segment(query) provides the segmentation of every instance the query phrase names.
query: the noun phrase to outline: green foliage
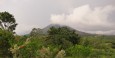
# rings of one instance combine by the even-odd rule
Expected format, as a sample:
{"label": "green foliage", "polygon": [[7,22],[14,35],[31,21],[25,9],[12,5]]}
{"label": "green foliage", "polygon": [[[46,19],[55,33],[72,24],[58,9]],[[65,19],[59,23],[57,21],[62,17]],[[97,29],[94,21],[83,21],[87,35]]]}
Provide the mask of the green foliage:
{"label": "green foliage", "polygon": [[13,33],[5,30],[1,30],[0,28],[0,56],[7,57],[8,56],[12,56],[11,51],[10,53],[9,49],[14,42],[14,37]]}
{"label": "green foliage", "polygon": [[14,36],[13,33],[17,24],[13,15],[7,12],[0,12],[0,58],[115,58],[115,36],[105,36],[99,35],[93,36],[95,35],[89,36],[83,36],[81,37],[77,34],[76,34],[75,30],[72,29],[67,27],[58,27],[60,28],[51,27],[49,31],[48,32],[48,36],[46,33],[44,36],[42,29],[37,28],[39,29],[34,28],[30,34],[30,35],[19,36],[17,35]]}
{"label": "green foliage", "polygon": [[40,58],[52,58],[53,57],[52,54],[52,50],[51,52],[49,46],[48,48],[42,47],[41,49],[37,51],[38,55],[37,57]]}
{"label": "green foliage", "polygon": [[79,38],[78,34],[75,33],[75,31],[70,29],[66,27],[58,27],[60,28],[51,27],[49,31],[48,32],[49,35],[47,40],[46,41],[47,43],[54,44],[54,45],[61,46],[61,48],[65,49],[66,48],[70,47],[72,45],[78,44],[80,40],[80,36]]}
{"label": "green foliage", "polygon": [[18,25],[17,24],[13,15],[7,12],[0,12],[0,28],[4,30],[12,31],[16,29],[14,28]]}
{"label": "green foliage", "polygon": [[31,36],[30,41],[27,45],[23,45],[26,43],[27,39],[28,38],[22,37],[21,37],[19,41],[17,43],[18,46],[21,47],[18,51],[17,54],[18,52],[18,56],[16,57],[23,58],[33,58],[34,57],[35,58],[37,55],[37,50],[41,48],[43,45],[41,40],[39,40],[41,39],[37,37],[36,39],[36,37],[32,37]]}
{"label": "green foliage", "polygon": [[29,44],[19,50],[19,56],[23,58],[33,58],[34,57],[35,58],[36,53],[37,49],[38,49],[37,44],[36,42],[30,42]]}
{"label": "green foliage", "polygon": [[91,54],[92,50],[92,48],[91,47],[87,47],[80,45],[76,45],[72,47],[71,46],[68,50],[67,48],[67,55],[72,57],[76,57],[74,58],[79,57],[77,58],[83,57],[84,58],[85,57],[86,58]]}
{"label": "green foliage", "polygon": [[106,40],[99,36],[91,36],[89,37],[82,37],[81,40],[80,44],[86,46],[90,46],[97,49],[110,49],[112,47],[112,43],[110,42],[107,41],[109,40]]}
{"label": "green foliage", "polygon": [[115,50],[113,49],[93,49],[93,51],[90,56],[90,58],[94,58],[92,57],[99,58],[115,58]]}
{"label": "green foliage", "polygon": [[39,50],[38,51],[38,56],[35,58],[64,58],[65,56],[66,55],[64,50],[59,50],[56,48],[55,48],[51,50],[51,48],[49,47],[45,48],[44,46]]}
{"label": "green foliage", "polygon": [[[21,56],[18,58],[34,58],[32,57],[37,58],[56,58],[54,57],[61,58],[115,58],[115,49],[112,48],[112,46],[111,41],[110,41],[103,39],[102,38],[104,37],[96,36],[89,36],[81,37],[79,45],[75,44],[77,45],[73,45],[70,41],[63,38],[61,40],[57,39],[58,37],[59,36],[55,36],[56,42],[57,40],[56,44],[57,43],[61,41],[64,43],[60,43],[60,45],[55,44],[54,46],[54,41],[49,38],[49,34],[47,38],[47,35],[40,35],[38,36],[34,36],[30,37],[31,39],[30,38],[30,43],[24,47],[18,50],[18,56]],[[17,36],[15,37],[17,38],[21,38],[16,41],[17,42],[17,46],[20,46],[24,44],[28,37],[24,36],[21,37]],[[70,47],[65,49],[62,47],[68,47],[68,46]],[[52,44],[47,44],[47,39],[49,43],[50,43]],[[64,49],[65,51],[65,52],[61,50]],[[56,34],[54,34],[54,35],[58,35]],[[48,40],[50,39],[51,41]],[[53,37],[53,33],[52,35]],[[61,38],[60,36],[59,38]]]}
{"label": "green foliage", "polygon": [[55,58],[64,58],[66,55],[64,50],[60,50],[56,56]]}
{"label": "green foliage", "polygon": [[31,32],[30,31],[30,36],[37,36],[44,35],[42,29],[38,28],[33,28]]}
{"label": "green foliage", "polygon": [[15,28],[17,25],[17,24],[13,15],[7,12],[0,12],[0,57],[2,54],[2,57],[8,57],[8,56],[12,57],[12,54],[9,50],[9,48],[13,45],[15,41],[14,40],[15,38],[13,34],[13,30],[15,30]]}

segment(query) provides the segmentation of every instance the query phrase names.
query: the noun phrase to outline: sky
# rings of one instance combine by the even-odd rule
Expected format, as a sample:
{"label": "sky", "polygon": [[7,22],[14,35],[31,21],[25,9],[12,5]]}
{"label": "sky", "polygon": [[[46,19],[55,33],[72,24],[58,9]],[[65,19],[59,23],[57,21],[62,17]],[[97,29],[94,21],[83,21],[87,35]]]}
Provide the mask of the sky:
{"label": "sky", "polygon": [[50,24],[59,24],[66,25],[78,30],[90,33],[103,34],[108,34],[115,35],[115,4],[115,0],[0,0],[0,12],[2,12],[6,11],[14,15],[15,18],[18,25],[15,30],[17,34],[21,35],[22,34],[27,34],[34,28],[43,28]]}

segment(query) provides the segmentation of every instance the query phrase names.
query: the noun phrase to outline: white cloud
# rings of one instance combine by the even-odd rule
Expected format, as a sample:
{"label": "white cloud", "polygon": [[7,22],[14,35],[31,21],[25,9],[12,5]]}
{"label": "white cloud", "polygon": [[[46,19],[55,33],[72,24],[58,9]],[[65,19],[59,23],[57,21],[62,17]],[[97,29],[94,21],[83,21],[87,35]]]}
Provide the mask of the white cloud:
{"label": "white cloud", "polygon": [[[115,29],[114,27],[108,27],[110,26],[113,24],[115,25],[114,22],[115,20],[113,20],[114,18],[114,16],[112,16],[113,19],[108,21],[112,21],[113,23],[109,24],[107,20],[104,20],[104,22],[99,22],[103,20],[98,20],[98,21],[94,19],[91,18],[95,17],[97,16],[94,14],[97,14],[98,16],[96,17],[103,16],[101,15],[105,16],[101,18],[105,19],[107,17],[108,19],[108,16],[102,14],[105,12],[105,14],[107,14],[111,12],[113,7],[114,6],[108,6],[108,7],[104,5],[115,5],[114,1],[115,1],[115,0],[104,0],[100,0],[100,2],[96,0],[86,0],[88,1],[80,0],[0,0],[0,12],[4,11],[8,11],[9,13],[13,14],[18,24],[18,25],[15,30],[17,34],[24,34],[29,32],[26,32],[31,30],[31,29],[36,27],[37,28],[43,28],[51,23],[49,19],[50,19],[50,15],[51,15],[51,19],[52,23],[57,23],[69,25],[77,29],[81,30],[85,30],[89,31],[94,30],[99,30],[103,28],[100,28],[101,27],[104,25],[105,25],[103,29],[107,29],[109,29],[105,27],[107,27],[111,28],[112,29],[114,28]],[[90,4],[92,7],[97,6],[103,6],[101,7],[96,7],[96,10],[95,8],[91,9],[92,8],[88,5],[85,5],[86,4]],[[96,26],[99,27],[97,28],[92,28]],[[63,14],[59,14],[61,13],[63,12]],[[77,6],[81,6],[82,7],[79,7]],[[85,6],[83,6],[80,5],[84,5]],[[91,15],[95,15],[95,16],[93,16]],[[99,13],[101,12],[101,14]],[[112,14],[114,14],[113,12]],[[100,14],[99,16],[98,14]],[[77,17],[77,21],[76,19]],[[104,6],[106,7],[103,7]],[[75,8],[76,7],[78,8]],[[90,20],[91,19],[93,20]],[[100,25],[101,24],[103,25]]]}
{"label": "white cloud", "polygon": [[87,31],[91,33],[102,34],[111,35],[115,35],[115,30],[104,31],[100,30],[102,31]]}
{"label": "white cloud", "polygon": [[[115,25],[115,24],[111,23],[108,18],[110,13],[114,11],[115,11],[115,7],[111,5],[109,5],[102,7],[97,7],[91,8],[90,5],[84,5],[73,9],[71,13],[67,14],[52,14],[51,17],[51,22],[57,24],[69,25],[70,26],[76,29],[82,30],[83,31],[87,31],[85,32],[90,31],[94,29],[99,29],[92,32],[96,33],[97,31],[101,31],[105,29],[102,27],[109,28],[113,28],[111,26]],[[115,29],[114,27],[113,29]],[[110,30],[106,30],[108,31]],[[108,33],[110,32],[106,32]]]}

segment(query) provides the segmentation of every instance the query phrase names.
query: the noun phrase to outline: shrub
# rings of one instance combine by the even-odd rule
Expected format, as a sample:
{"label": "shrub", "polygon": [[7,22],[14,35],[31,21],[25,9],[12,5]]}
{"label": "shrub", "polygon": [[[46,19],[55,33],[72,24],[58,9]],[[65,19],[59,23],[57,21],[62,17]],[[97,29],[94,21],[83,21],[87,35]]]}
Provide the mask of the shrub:
{"label": "shrub", "polygon": [[109,49],[113,46],[112,45],[111,43],[107,42],[103,39],[99,37],[89,36],[91,37],[85,37],[81,38],[81,40],[80,44],[84,46],[90,46],[96,49]]}
{"label": "shrub", "polygon": [[78,57],[85,57],[85,58],[89,56],[91,54],[92,50],[92,48],[83,46],[81,45],[77,45],[72,47],[71,47],[66,50],[67,52],[68,57],[69,56],[76,57],[80,58]]}
{"label": "shrub", "polygon": [[98,58],[115,58],[115,50],[113,49],[93,49],[91,54],[90,57],[91,58],[95,58],[93,57]]}
{"label": "shrub", "polygon": [[55,58],[64,58],[65,54],[66,55],[64,50],[60,50],[62,51],[59,51]]}
{"label": "shrub", "polygon": [[13,33],[9,31],[3,30],[0,29],[0,56],[7,57],[12,57],[12,53],[8,50],[14,42],[14,37]]}
{"label": "shrub", "polygon": [[36,58],[64,58],[65,56],[66,55],[64,50],[59,50],[56,48],[55,47],[52,51],[50,47],[47,47],[47,48],[43,46],[40,50],[37,51],[38,55]]}

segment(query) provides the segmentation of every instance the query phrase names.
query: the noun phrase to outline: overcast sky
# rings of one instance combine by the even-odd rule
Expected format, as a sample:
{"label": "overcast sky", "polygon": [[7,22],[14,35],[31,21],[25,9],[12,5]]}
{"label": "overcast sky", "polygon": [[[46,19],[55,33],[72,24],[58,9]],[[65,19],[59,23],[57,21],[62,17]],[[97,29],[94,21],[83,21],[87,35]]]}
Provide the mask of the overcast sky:
{"label": "overcast sky", "polygon": [[43,28],[48,25],[53,23],[56,24],[60,24],[67,25],[81,31],[83,31],[91,33],[110,34],[115,34],[115,0],[0,0],[0,12],[4,11],[8,11],[9,13],[13,14],[18,24],[17,28],[16,29],[17,34],[24,34],[29,33],[29,31],[33,28]]}

